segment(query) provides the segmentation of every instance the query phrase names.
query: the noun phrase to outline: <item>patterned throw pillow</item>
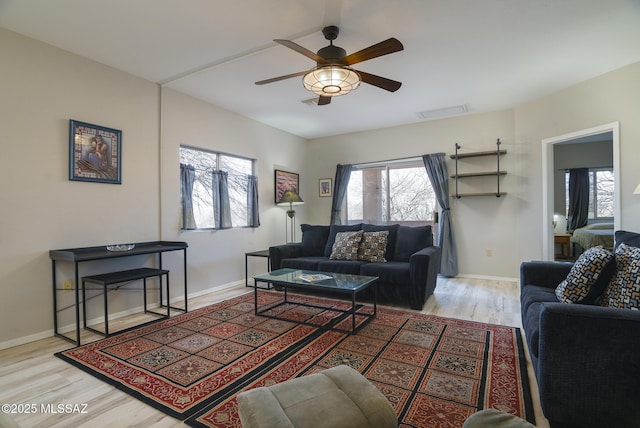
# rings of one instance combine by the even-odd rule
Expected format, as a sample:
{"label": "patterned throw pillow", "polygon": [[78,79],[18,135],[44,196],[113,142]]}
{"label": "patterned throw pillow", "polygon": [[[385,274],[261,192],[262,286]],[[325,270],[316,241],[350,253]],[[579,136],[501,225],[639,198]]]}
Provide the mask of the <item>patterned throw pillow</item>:
{"label": "patterned throw pillow", "polygon": [[623,243],[618,246],[615,252],[616,270],[614,277],[602,298],[601,305],[608,307],[639,310],[640,306],[640,248],[629,246]]}
{"label": "patterned throw pillow", "polygon": [[615,269],[615,256],[609,251],[606,250],[601,246],[590,248],[583,252],[572,267],[566,279],[557,286],[555,293],[559,301],[567,303],[582,303],[589,304],[594,303],[607,287]]}
{"label": "patterned throw pillow", "polygon": [[383,263],[387,261],[385,256],[389,231],[378,231],[376,232],[364,232],[362,238],[358,251],[358,260],[361,260],[371,262],[379,262]]}
{"label": "patterned throw pillow", "polygon": [[337,233],[335,239],[330,257],[330,259],[339,260],[357,260],[359,246],[363,235],[363,230],[358,231],[344,232]]}

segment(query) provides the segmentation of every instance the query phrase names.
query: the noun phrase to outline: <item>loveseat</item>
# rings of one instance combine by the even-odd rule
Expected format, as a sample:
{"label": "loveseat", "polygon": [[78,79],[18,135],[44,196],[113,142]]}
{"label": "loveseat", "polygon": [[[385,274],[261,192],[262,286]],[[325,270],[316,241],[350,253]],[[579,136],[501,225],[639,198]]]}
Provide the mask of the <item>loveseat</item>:
{"label": "loveseat", "polygon": [[[598,273],[586,267],[582,256],[575,263],[559,262],[524,262],[520,267],[522,321],[530,356],[538,383],[541,406],[552,427],[592,428],[613,427],[640,427],[640,310],[632,310],[639,300],[640,280],[639,273],[640,246],[640,234],[618,230],[615,234],[615,252],[613,262],[601,263],[601,269]],[[618,303],[620,307],[602,307],[614,305],[620,293],[615,291],[621,278],[626,278],[631,291]],[[622,259],[622,244],[626,245],[633,258]],[[582,281],[577,288],[571,288],[572,280],[579,277]],[[594,248],[589,254],[607,254]]]}
{"label": "loveseat", "polygon": [[[381,226],[366,224],[325,226],[302,224],[302,242],[275,246],[269,248],[272,269],[288,268],[350,274],[356,274],[379,277],[377,284],[377,300],[410,305],[411,308],[420,310],[435,288],[440,265],[441,254],[440,247],[434,246],[431,226],[414,227],[395,225]],[[359,252],[358,257],[345,256],[333,247],[337,236],[358,239],[359,234],[361,240],[358,248]],[[362,250],[366,242],[376,241],[383,244],[382,254],[372,254],[367,250]],[[358,298],[370,298],[370,290],[365,290]],[[378,241],[382,237],[386,237],[386,241]]]}

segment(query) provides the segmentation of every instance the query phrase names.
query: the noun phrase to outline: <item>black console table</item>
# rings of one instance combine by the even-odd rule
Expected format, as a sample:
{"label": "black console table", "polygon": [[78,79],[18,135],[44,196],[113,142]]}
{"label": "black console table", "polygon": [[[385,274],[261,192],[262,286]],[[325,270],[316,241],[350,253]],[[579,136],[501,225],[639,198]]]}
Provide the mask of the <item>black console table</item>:
{"label": "black console table", "polygon": [[[120,271],[102,274],[82,277],[83,327],[95,333],[108,337],[113,334],[109,330],[108,293],[110,286],[116,289],[129,283],[142,279],[143,283],[143,291],[144,313],[155,315],[165,319],[170,317],[170,305],[163,306],[162,280],[162,276],[166,277],[165,285],[167,302],[171,301],[170,300],[169,270],[148,268],[140,268],[130,270]],[[103,291],[104,317],[104,332],[87,325],[86,291],[87,289],[86,283],[92,283],[103,287],[97,289]],[[147,279],[157,277],[159,280],[159,296],[160,306],[166,308],[166,314],[148,309],[147,302]]]}
{"label": "black console table", "polygon": [[[80,344],[80,285],[79,264],[84,262],[142,255],[158,254],[158,268],[162,270],[162,253],[173,251],[183,251],[184,275],[184,308],[170,306],[170,309],[187,312],[187,242],[159,241],[147,242],[136,243],[133,249],[126,251],[108,251],[105,246],[90,247],[54,250],[50,250],[49,254],[52,261],[52,273],[54,316],[54,331],[55,335],[79,346]],[[70,337],[59,332],[58,317],[57,291],[61,289],[57,287],[56,272],[56,264],[58,262],[72,262],[75,266],[75,280],[74,284],[75,302],[75,325],[76,329],[75,340]],[[167,307],[171,303],[167,301]]]}

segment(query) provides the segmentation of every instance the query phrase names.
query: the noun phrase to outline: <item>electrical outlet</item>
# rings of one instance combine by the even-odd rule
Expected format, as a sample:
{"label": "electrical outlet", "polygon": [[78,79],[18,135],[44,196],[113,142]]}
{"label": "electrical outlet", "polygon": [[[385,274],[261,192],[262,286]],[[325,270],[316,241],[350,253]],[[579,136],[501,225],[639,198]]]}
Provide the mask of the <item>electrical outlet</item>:
{"label": "electrical outlet", "polygon": [[73,290],[73,281],[69,279],[63,281],[62,287],[64,291],[69,291]]}
{"label": "electrical outlet", "polygon": [[486,248],[485,253],[486,256],[488,257],[492,257],[493,253],[493,252],[491,248]]}

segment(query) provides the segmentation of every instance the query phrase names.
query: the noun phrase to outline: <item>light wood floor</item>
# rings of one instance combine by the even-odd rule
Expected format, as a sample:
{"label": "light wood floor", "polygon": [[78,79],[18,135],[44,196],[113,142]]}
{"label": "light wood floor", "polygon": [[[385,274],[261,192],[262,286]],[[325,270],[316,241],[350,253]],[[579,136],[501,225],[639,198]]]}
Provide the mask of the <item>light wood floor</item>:
{"label": "light wood floor", "polygon": [[[58,338],[50,338],[0,351],[0,404],[35,405],[38,411],[34,414],[0,414],[0,427],[15,426],[26,428],[37,427],[85,427],[89,428],[110,427],[187,427],[183,423],[153,408],[57,358],[53,354],[71,347],[70,343]],[[435,293],[427,302],[422,312],[447,317],[521,327],[518,282],[465,278],[439,278]],[[243,286],[211,293],[188,301],[191,310],[250,291]],[[86,404],[86,413],[56,414],[40,412],[42,405]],[[540,409],[535,379],[529,362],[529,375],[538,427],[548,428],[549,426]],[[83,333],[83,343],[100,337],[89,333]],[[118,321],[110,322],[110,327],[115,330],[119,328]],[[121,321],[123,326],[127,322],[137,322],[133,319]]]}

